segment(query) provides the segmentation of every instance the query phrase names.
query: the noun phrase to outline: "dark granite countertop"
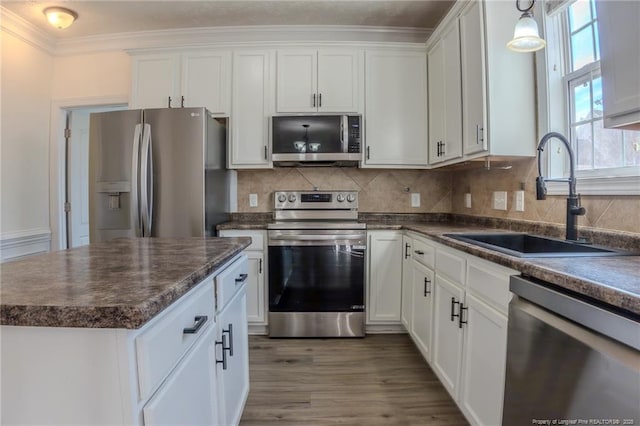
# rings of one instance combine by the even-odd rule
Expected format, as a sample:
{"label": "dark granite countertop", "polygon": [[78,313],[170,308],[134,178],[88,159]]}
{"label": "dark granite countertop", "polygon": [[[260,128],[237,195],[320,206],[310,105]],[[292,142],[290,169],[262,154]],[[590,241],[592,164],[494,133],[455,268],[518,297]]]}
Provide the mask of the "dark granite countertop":
{"label": "dark granite countertop", "polygon": [[191,238],[175,239],[156,238],[120,239],[67,250],[58,251],[3,264],[0,273],[0,325],[101,328],[117,328],[134,329],[139,328],[240,252],[250,244],[250,238]]}
{"label": "dark granite countertop", "polygon": [[[446,237],[446,233],[491,232],[523,232],[554,237],[563,238],[564,226],[513,220],[442,214],[412,215],[378,214],[363,214],[359,221],[367,223],[367,230],[411,230],[442,244],[519,271],[530,276],[623,309],[640,316],[640,256],[584,257],[542,258],[518,258]],[[602,231],[594,229],[581,229],[580,234],[599,244],[640,253],[640,235],[628,233]],[[253,221],[251,215],[247,215],[221,225],[217,229],[266,229],[268,217],[256,217]]]}

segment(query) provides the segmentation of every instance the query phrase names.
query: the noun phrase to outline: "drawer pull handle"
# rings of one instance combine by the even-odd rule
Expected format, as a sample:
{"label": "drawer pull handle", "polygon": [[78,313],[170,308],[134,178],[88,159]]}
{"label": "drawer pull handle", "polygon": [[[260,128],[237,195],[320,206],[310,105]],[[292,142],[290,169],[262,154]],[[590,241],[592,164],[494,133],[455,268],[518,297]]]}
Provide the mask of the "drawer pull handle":
{"label": "drawer pull handle", "polygon": [[410,253],[409,252],[410,248],[410,244],[409,243],[405,243],[405,254],[404,258],[406,259],[410,257]]}
{"label": "drawer pull handle", "polygon": [[221,345],[222,347],[222,359],[221,361],[217,359],[217,353],[216,356],[216,364],[222,364],[222,366],[223,370],[227,370],[226,346],[226,338],[227,336],[223,334],[221,337],[221,341],[216,341],[215,344],[216,346]]}
{"label": "drawer pull handle", "polygon": [[240,274],[239,278],[236,278],[235,281],[236,285],[237,285],[247,280],[248,276],[248,274]]}
{"label": "drawer pull handle", "polygon": [[425,254],[425,252],[420,250],[416,250],[413,252],[421,256]]}
{"label": "drawer pull handle", "polygon": [[208,320],[208,316],[204,315],[202,316],[195,316],[194,321],[195,321],[193,326],[192,327],[184,328],[183,331],[184,334],[194,334],[198,332],[206,322]]}
{"label": "drawer pull handle", "polygon": [[223,352],[227,350],[229,351],[229,355],[233,357],[233,328],[231,323],[229,323],[228,328],[227,330],[223,329],[222,331],[223,335],[228,332],[229,340],[229,346],[223,345]]}

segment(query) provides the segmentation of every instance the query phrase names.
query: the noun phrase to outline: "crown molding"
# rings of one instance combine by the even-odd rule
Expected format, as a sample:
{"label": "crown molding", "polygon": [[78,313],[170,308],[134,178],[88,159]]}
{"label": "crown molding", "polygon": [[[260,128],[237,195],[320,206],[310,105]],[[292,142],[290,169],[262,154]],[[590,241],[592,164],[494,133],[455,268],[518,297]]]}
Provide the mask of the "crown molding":
{"label": "crown molding", "polygon": [[62,39],[56,39],[4,7],[0,6],[2,29],[28,43],[42,49],[55,56],[71,55],[111,51],[125,51],[199,47],[221,45],[253,45],[283,43],[356,43],[395,44],[399,43],[412,44],[424,44],[433,30],[420,28],[360,26],[309,26],[301,25],[208,27],[120,33]]}
{"label": "crown molding", "polygon": [[56,47],[56,41],[46,33],[21,17],[0,5],[0,26],[3,31],[35,47],[43,50],[50,54],[54,54]]}

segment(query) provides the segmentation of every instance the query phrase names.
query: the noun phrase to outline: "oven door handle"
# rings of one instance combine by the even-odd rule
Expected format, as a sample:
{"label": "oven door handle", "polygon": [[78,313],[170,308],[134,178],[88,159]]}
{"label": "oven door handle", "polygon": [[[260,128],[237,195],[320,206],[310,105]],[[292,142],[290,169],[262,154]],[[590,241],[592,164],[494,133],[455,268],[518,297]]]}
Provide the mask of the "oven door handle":
{"label": "oven door handle", "polygon": [[364,236],[360,235],[342,235],[344,234],[336,235],[319,235],[315,234],[311,235],[307,234],[299,234],[297,235],[293,235],[271,236],[268,238],[271,240],[284,241],[343,241],[347,240],[350,241],[362,241]]}

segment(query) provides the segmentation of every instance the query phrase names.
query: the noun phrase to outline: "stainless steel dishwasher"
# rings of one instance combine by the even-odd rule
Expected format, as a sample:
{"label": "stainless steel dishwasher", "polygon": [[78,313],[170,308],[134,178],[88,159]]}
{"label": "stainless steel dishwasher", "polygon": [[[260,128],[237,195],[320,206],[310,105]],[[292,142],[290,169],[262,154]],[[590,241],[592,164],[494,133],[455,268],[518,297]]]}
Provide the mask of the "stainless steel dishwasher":
{"label": "stainless steel dishwasher", "polygon": [[503,409],[503,425],[562,424],[609,425],[640,425],[640,326],[638,318],[568,294],[542,282],[513,275],[510,281],[510,289],[515,294],[509,306],[509,316],[504,404]]}

